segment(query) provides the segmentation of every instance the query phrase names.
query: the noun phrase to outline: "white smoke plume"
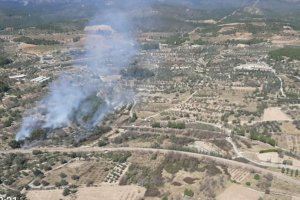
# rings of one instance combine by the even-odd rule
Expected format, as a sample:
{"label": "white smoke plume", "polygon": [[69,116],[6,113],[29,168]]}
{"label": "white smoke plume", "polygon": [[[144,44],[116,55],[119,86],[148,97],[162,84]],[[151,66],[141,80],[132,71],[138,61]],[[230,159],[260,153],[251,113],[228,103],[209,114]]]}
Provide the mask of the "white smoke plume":
{"label": "white smoke plume", "polygon": [[118,83],[112,84],[103,81],[103,77],[117,74],[130,63],[138,51],[136,42],[133,35],[130,20],[128,20],[127,10],[130,7],[126,6],[121,8],[109,9],[102,13],[94,19],[86,30],[87,37],[86,42],[87,57],[92,60],[84,66],[75,67],[72,71],[61,74],[59,78],[52,83],[49,88],[49,93],[37,104],[35,108],[29,111],[27,116],[24,118],[20,129],[16,136],[16,140],[22,140],[30,136],[33,131],[37,129],[54,129],[68,126],[74,123],[90,128],[99,124],[106,114],[113,111],[115,107],[119,106],[129,101],[132,96],[126,91],[122,90]]}

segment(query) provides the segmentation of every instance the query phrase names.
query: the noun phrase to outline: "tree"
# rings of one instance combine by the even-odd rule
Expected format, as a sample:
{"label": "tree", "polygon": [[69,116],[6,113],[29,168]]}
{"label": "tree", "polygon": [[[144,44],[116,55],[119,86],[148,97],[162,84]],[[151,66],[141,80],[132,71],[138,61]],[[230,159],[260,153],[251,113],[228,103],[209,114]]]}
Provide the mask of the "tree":
{"label": "tree", "polygon": [[39,177],[45,176],[44,175],[44,173],[40,170],[38,169],[37,169],[33,170],[33,172],[34,176]]}
{"label": "tree", "polygon": [[281,171],[281,173],[285,173],[285,168],[282,168]]}

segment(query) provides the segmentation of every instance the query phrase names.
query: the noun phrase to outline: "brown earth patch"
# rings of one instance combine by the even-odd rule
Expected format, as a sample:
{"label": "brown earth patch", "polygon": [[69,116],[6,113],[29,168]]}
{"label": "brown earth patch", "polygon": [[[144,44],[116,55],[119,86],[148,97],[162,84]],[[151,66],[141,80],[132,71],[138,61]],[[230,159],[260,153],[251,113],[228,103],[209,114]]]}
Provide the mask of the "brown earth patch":
{"label": "brown earth patch", "polygon": [[186,183],[189,184],[194,184],[196,180],[200,180],[197,178],[186,177],[182,180]]}

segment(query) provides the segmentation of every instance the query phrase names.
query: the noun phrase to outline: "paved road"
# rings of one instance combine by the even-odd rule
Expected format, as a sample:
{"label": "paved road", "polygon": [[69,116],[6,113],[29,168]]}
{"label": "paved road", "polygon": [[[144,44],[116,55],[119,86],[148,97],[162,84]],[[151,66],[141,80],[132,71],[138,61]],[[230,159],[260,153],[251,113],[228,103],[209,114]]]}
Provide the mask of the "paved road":
{"label": "paved road", "polygon": [[24,149],[20,149],[4,151],[0,151],[1,154],[16,153],[32,153],[33,150],[38,150],[50,152],[57,152],[55,151],[71,153],[72,152],[97,152],[116,151],[120,151],[143,152],[156,152],[165,154],[174,153],[179,154],[185,156],[192,157],[200,159],[204,159],[203,158],[212,160],[221,164],[230,165],[236,167],[247,168],[245,169],[252,170],[265,174],[271,174],[275,177],[288,182],[298,185],[300,185],[300,181],[292,178],[283,174],[266,169],[251,165],[251,164],[239,162],[223,158],[216,157],[202,154],[172,150],[160,149],[146,148],[124,147],[111,148],[91,147],[86,147],[70,148],[59,147],[55,148],[40,148]]}

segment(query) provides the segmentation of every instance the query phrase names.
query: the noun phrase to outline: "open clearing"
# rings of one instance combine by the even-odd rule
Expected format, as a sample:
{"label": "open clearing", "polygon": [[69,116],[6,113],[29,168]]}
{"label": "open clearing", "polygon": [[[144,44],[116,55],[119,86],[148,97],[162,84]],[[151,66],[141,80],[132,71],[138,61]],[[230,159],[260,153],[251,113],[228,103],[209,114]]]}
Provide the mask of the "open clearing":
{"label": "open clearing", "polygon": [[229,187],[215,199],[220,200],[255,200],[259,199],[262,195],[262,193],[252,189],[239,185],[234,184]]}
{"label": "open clearing", "polygon": [[61,199],[68,200],[72,198],[68,197],[65,197],[62,195],[63,191],[62,189],[57,189],[55,190],[33,190],[28,192],[27,194],[27,198],[30,200],[42,200],[40,199],[47,200]]}
{"label": "open clearing", "polygon": [[63,191],[62,189],[58,190],[33,190],[28,192],[27,197],[30,200],[41,200],[39,199],[48,200],[56,200],[60,199],[67,200],[71,199],[76,200],[131,200],[135,200],[139,199],[143,197],[146,189],[141,187],[132,185],[128,186],[105,185],[98,187],[87,187],[79,188],[77,193],[76,194],[71,196],[65,197],[62,195]]}
{"label": "open clearing", "polygon": [[278,107],[271,107],[264,110],[263,119],[261,120],[266,121],[291,121],[292,119],[287,115]]}
{"label": "open clearing", "polygon": [[292,165],[296,167],[300,167],[300,161],[298,160],[285,155],[284,156],[283,158],[280,158],[278,154],[279,153],[273,152],[270,152],[266,153],[257,153],[257,158],[258,156],[259,160],[266,162],[277,163],[283,163],[284,160],[288,160],[292,161],[293,164]]}
{"label": "open clearing", "polygon": [[108,185],[104,185],[100,187],[90,187],[80,188],[78,191],[77,195],[76,200],[87,200],[85,199],[92,200],[97,200],[101,199],[110,200],[135,200],[139,199],[143,197],[146,189],[138,186],[129,185],[131,186],[118,186],[112,185],[114,186]]}

